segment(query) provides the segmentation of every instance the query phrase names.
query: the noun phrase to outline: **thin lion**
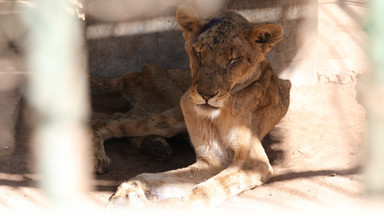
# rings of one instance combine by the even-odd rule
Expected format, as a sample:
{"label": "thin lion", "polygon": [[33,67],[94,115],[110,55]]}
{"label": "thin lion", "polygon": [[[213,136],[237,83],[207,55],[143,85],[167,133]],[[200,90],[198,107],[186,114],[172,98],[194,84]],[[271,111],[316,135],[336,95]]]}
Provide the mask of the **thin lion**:
{"label": "thin lion", "polygon": [[[268,158],[261,144],[263,137],[270,132],[286,113],[289,105],[289,94],[291,85],[289,81],[280,79],[273,73],[270,63],[265,56],[283,36],[283,29],[279,25],[271,24],[257,25],[249,22],[236,12],[229,11],[221,12],[207,19],[200,19],[190,8],[179,8],[176,16],[185,40],[185,49],[190,59],[190,83],[182,97],[180,104],[158,113],[136,118],[126,118],[123,127],[105,123],[96,130],[101,144],[105,137],[120,136],[137,136],[156,135],[168,137],[187,129],[196,154],[196,162],[185,168],[154,174],[143,173],[121,184],[110,200],[111,205],[124,203],[130,206],[143,206],[166,202],[172,202],[184,205],[202,204],[212,206],[216,205],[244,191],[260,186],[272,176],[273,171]],[[166,70],[157,68],[151,71],[161,70],[163,74],[188,73],[188,70]],[[180,78],[188,76],[179,74],[171,83]],[[156,127],[161,121],[165,127]],[[110,134],[103,137],[103,131]]]}

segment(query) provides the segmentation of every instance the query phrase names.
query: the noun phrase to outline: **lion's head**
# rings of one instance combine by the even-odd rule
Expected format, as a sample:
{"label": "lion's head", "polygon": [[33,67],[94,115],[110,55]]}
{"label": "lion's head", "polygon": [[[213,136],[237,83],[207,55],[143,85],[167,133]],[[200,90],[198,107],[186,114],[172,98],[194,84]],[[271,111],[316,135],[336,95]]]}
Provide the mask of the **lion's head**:
{"label": "lion's head", "polygon": [[196,107],[200,112],[213,113],[217,113],[225,104],[229,97],[258,79],[261,73],[260,64],[265,58],[265,56],[274,45],[279,42],[283,34],[283,29],[279,25],[269,24],[257,25],[249,22],[243,17],[237,13],[230,11],[222,12],[213,17],[204,20],[199,18],[191,9],[185,8],[179,8],[177,12],[177,20],[180,27],[183,32],[183,36],[185,40],[185,48],[189,57],[192,80],[192,83],[190,88],[191,98]]}

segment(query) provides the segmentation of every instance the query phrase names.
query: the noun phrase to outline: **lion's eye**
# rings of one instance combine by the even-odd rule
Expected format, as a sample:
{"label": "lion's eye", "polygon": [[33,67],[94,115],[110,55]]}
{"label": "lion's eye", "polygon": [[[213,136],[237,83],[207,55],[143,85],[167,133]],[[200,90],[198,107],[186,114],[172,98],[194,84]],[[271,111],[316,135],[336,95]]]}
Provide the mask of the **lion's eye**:
{"label": "lion's eye", "polygon": [[228,61],[226,67],[228,67],[237,63],[240,62],[241,58],[242,57],[236,57],[238,58],[233,58]]}

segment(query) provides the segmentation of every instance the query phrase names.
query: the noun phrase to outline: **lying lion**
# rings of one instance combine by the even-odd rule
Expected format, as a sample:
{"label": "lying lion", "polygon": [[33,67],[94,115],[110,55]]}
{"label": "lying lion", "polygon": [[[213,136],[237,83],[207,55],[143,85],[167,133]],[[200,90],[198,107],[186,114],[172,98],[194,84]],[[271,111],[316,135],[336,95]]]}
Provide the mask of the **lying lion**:
{"label": "lying lion", "polygon": [[[184,80],[190,80],[186,70],[165,70],[155,66],[147,66],[141,74],[126,73],[122,78],[104,82],[106,88],[135,89],[131,94],[137,94],[143,97],[143,90],[152,94],[152,87],[163,102],[152,101],[163,105],[156,112],[143,114],[138,107],[143,105],[134,106],[133,110],[139,114],[120,115],[105,121],[94,123],[96,154],[98,171],[105,171],[108,161],[102,146],[105,139],[112,137],[157,135],[163,137],[169,137],[187,129],[191,139],[197,158],[195,163],[185,168],[154,174],[143,173],[121,184],[114,195],[110,199],[110,204],[125,203],[129,206],[140,206],[172,201],[181,204],[197,204],[216,205],[231,197],[260,185],[269,179],[273,172],[267,156],[261,144],[261,140],[279,121],[286,114],[289,104],[290,81],[277,78],[265,56],[282,37],[283,31],[280,26],[272,24],[257,25],[249,22],[239,14],[229,11],[220,13],[206,20],[201,20],[191,9],[181,8],[177,10],[177,19],[185,40],[185,48],[189,56],[191,81],[188,87]],[[135,99],[141,103],[146,99]],[[176,102],[181,98],[180,106]],[[99,79],[99,84],[104,83]]]}

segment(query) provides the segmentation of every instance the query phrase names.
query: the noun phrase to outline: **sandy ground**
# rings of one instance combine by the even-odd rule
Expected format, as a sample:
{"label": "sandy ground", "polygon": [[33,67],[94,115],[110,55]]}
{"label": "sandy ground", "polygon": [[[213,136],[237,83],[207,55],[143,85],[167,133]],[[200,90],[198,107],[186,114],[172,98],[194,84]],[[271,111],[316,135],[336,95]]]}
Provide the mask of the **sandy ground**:
{"label": "sandy ground", "polygon": [[[275,212],[308,213],[313,214],[321,212],[325,212],[343,215],[347,212],[358,215],[363,212],[367,215],[384,215],[384,200],[368,201],[363,194],[363,178],[360,171],[363,164],[364,150],[365,110],[356,100],[356,91],[352,85],[321,84],[316,86],[302,86],[294,87],[291,92],[291,104],[288,113],[280,123],[263,141],[267,153],[275,170],[275,175],[268,183],[258,188],[245,192],[221,205],[215,210],[222,211],[223,207],[229,207],[237,212],[262,212],[266,213]],[[121,182],[142,172],[157,172],[186,166],[194,162],[194,153],[189,143],[181,135],[171,140],[175,152],[168,161],[160,163],[149,156],[142,154],[128,144],[125,139],[110,140],[106,144],[107,155],[112,159],[111,169],[107,174],[95,176],[92,182],[94,189],[88,193],[92,201],[96,206],[103,207],[114,190]],[[12,155],[0,158],[0,211],[10,211],[24,209],[38,209],[46,206],[48,202],[38,186],[39,176],[30,171],[28,141],[23,125],[19,124],[16,150]]]}

